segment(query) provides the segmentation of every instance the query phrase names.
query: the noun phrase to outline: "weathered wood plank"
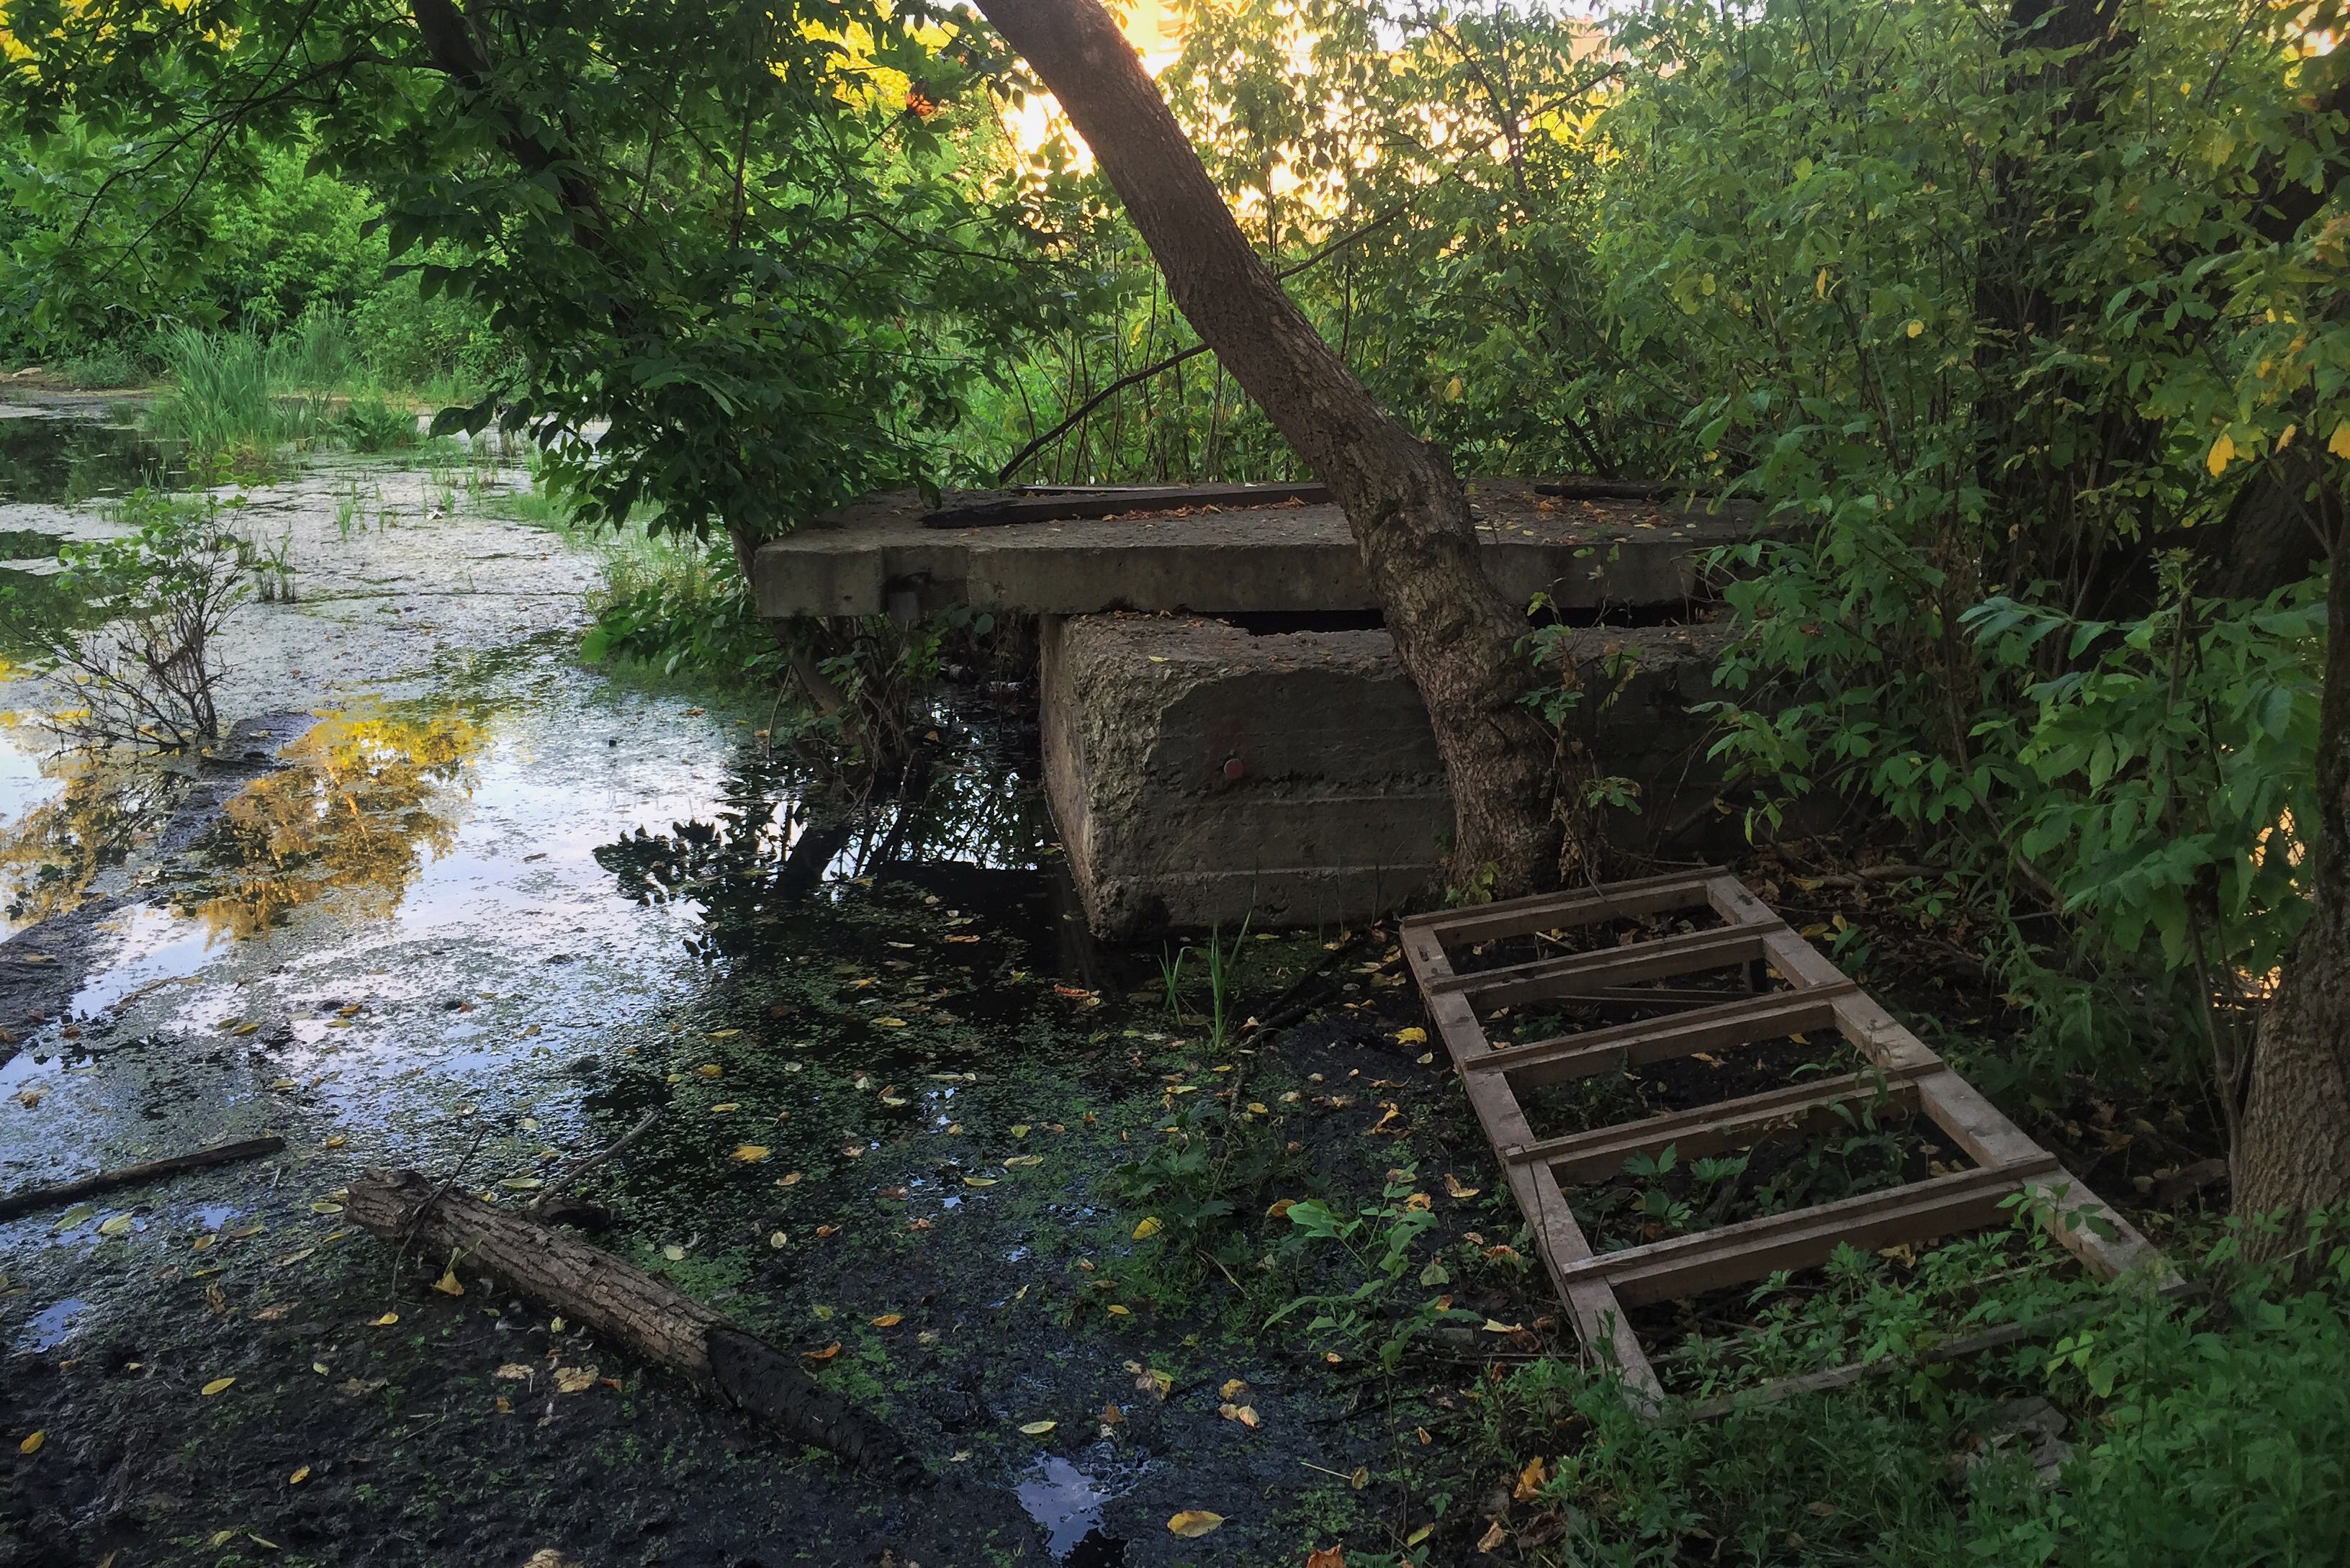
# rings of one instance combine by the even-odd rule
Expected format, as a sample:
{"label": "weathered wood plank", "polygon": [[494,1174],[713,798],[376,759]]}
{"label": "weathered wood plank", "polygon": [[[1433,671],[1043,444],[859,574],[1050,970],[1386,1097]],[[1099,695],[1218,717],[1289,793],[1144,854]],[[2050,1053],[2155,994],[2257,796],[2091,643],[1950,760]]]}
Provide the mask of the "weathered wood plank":
{"label": "weathered wood plank", "polygon": [[1565,1081],[1638,1064],[1728,1048],[1792,1033],[1835,1027],[1835,1002],[1853,989],[1848,981],[1843,987],[1742,997],[1719,1006],[1661,1019],[1645,1020],[1473,1054],[1460,1063],[1465,1072],[1507,1074],[1513,1081],[1530,1085]]}
{"label": "weathered wood plank", "polygon": [[1527,1220],[1534,1244],[1574,1323],[1586,1356],[1615,1367],[1635,1401],[1653,1411],[1662,1397],[1661,1385],[1613,1289],[1604,1278],[1569,1278],[1569,1270],[1591,1259],[1592,1250],[1555,1179],[1540,1167],[1520,1165],[1504,1172],[1517,1204]]}
{"label": "weathered wood plank", "polygon": [[1432,932],[1443,945],[1455,948],[1601,920],[1631,918],[1707,906],[1711,879],[1721,875],[1711,867],[1611,884],[1586,892],[1545,894],[1406,918],[1400,929]]}
{"label": "weathered wood plank", "polygon": [[1454,977],[1443,985],[1491,1008],[1555,996],[1565,983],[1613,984],[1673,977],[1704,969],[1743,963],[1762,957],[1764,930],[1750,927],[1684,933],[1594,951],[1561,955]]}
{"label": "weathered wood plank", "polygon": [[1566,1269],[1569,1278],[1603,1277],[1615,1288],[1618,1300],[1631,1305],[1703,1292],[1764,1277],[1779,1270],[1816,1266],[1846,1243],[1866,1251],[1899,1243],[1927,1241],[1955,1231],[1984,1228],[2003,1220],[2002,1202],[2023,1188],[2027,1180],[2059,1169],[2054,1157],[2043,1154],[2027,1166],[1976,1169],[1601,1255]]}
{"label": "weathered wood plank", "polygon": [[1865,1072],[1825,1085],[1814,1081],[1627,1124],[1607,1127],[1516,1147],[1501,1146],[1506,1161],[1544,1163],[1562,1183],[1574,1184],[1611,1176],[1634,1154],[1657,1155],[1669,1147],[1684,1160],[1751,1146],[1772,1137],[1844,1123],[1838,1109],[1861,1105],[1881,1114],[1907,1116],[1918,1107],[1915,1078],[1924,1069],[1913,1068],[1899,1073]]}

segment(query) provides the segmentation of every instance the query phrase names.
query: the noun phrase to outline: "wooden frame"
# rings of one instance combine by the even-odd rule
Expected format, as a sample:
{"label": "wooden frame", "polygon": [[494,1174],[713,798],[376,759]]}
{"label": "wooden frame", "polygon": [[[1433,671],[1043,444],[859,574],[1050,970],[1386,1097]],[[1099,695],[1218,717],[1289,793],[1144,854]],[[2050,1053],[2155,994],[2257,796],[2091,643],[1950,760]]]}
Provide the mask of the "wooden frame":
{"label": "wooden frame", "polygon": [[[2142,1267],[2159,1280],[2168,1271],[2148,1241],[1728,872],[1710,868],[1409,918],[1399,937],[1426,1004],[1588,1356],[1615,1365],[1632,1396],[1654,1408],[1663,1391],[1623,1309],[1823,1263],[1841,1244],[1874,1249],[1997,1225],[2021,1192],[2058,1242],[2103,1279]],[[1832,1123],[1854,1103],[1927,1117],[1972,1162],[1972,1168],[1853,1198],[1599,1254],[1568,1209],[1566,1186],[1614,1173],[1628,1157],[1674,1147],[1691,1156],[1740,1148]],[[1861,1053],[1869,1066],[1835,1081],[1803,1084],[1638,1121],[1537,1140],[1517,1096],[1522,1089],[1831,1027]],[[1451,951],[1499,940],[1679,911],[1708,912],[1721,923],[1713,928],[1461,974]],[[1538,1001],[1629,1003],[1672,1009],[1667,1015],[1523,1044],[1494,1045],[1478,1011]],[[1742,993],[1656,984],[1697,971],[1742,966],[1748,989]]]}

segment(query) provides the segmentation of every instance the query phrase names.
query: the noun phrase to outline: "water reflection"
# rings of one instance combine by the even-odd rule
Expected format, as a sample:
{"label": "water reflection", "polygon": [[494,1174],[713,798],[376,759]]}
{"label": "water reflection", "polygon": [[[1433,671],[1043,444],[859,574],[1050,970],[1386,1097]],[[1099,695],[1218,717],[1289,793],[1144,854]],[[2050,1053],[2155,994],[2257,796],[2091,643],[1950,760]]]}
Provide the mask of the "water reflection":
{"label": "water reflection", "polygon": [[39,504],[68,505],[96,497],[124,494],[136,488],[161,486],[174,475],[174,460],[169,450],[127,424],[100,423],[87,418],[0,417],[0,504]]}
{"label": "water reflection", "polygon": [[297,908],[336,894],[353,918],[377,918],[394,913],[420,867],[448,853],[457,839],[462,808],[470,790],[469,766],[489,744],[490,731],[474,718],[449,712],[384,711],[331,715],[286,749],[278,770],[255,780],[226,803],[223,821],[207,846],[219,872],[198,894],[180,899],[216,935],[250,938]]}
{"label": "water reflection", "polygon": [[38,753],[30,743],[34,732],[10,725],[0,767],[0,799],[26,805],[0,833],[0,904],[11,929],[47,919],[78,906],[101,871],[122,863],[137,842],[154,832],[168,817],[187,783],[183,775],[78,752]]}

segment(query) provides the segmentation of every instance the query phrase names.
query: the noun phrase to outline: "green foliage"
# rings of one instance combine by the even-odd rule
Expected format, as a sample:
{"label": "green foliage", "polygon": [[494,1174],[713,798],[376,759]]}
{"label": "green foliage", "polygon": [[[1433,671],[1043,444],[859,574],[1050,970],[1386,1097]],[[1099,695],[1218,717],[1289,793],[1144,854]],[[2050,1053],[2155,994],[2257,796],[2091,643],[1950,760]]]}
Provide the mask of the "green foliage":
{"label": "green foliage", "polygon": [[1437,1222],[1427,1195],[1418,1192],[1416,1165],[1389,1171],[1378,1199],[1360,1204],[1349,1218],[1315,1199],[1292,1203],[1287,1210],[1293,1250],[1322,1246],[1337,1249],[1348,1261],[1344,1272],[1356,1279],[1347,1288],[1304,1294],[1279,1308],[1265,1320],[1268,1328],[1299,1314],[1312,1312],[1304,1325],[1308,1335],[1351,1345],[1369,1341],[1383,1368],[1393,1372],[1409,1348],[1440,1322],[1479,1323],[1478,1314],[1451,1306],[1449,1297],[1423,1293],[1450,1282],[1440,1259],[1415,1263],[1415,1245]]}
{"label": "green foliage", "polygon": [[[1548,1514],[1563,1533],[1527,1557],[1541,1564],[1705,1560],[2113,1568],[2223,1562],[2313,1564],[2334,1561],[2350,1532],[2350,1494],[2339,1482],[2350,1452],[2350,1417],[2335,1396],[2350,1338],[2350,1261],[2338,1221],[2313,1229],[2317,1289],[2290,1293],[2230,1264],[2231,1242],[2217,1252],[2211,1298],[2178,1305],[2143,1292],[2102,1293],[2074,1300],[2075,1327],[1976,1361],[1963,1378],[1944,1368],[1870,1379],[1840,1396],[1739,1408],[1720,1422],[1645,1422],[1604,1379],[1555,1361],[1526,1366],[1485,1404],[1497,1442],[1513,1470],[1534,1453],[1551,1459],[1540,1494],[1512,1515]],[[1914,1293],[1851,1284],[1875,1271],[1856,1253],[1831,1269],[1830,1293],[1846,1301],[1849,1325],[1816,1349],[1827,1355],[1899,1355],[1919,1334]],[[2046,1397],[2067,1419],[2072,1453],[2054,1489],[2038,1484],[2014,1448],[2000,1455],[1978,1436],[2007,1398]],[[1970,1287],[1984,1322],[2038,1316],[2053,1300],[2044,1285]],[[1555,1449],[1556,1423],[1573,1415],[1592,1429],[1563,1453]]]}

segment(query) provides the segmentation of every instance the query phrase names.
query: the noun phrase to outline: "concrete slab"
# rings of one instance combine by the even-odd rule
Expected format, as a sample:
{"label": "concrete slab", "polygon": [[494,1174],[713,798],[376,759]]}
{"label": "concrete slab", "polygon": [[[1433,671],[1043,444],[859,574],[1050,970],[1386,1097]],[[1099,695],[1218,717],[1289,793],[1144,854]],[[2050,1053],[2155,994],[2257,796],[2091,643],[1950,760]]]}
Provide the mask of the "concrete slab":
{"label": "concrete slab", "polygon": [[[926,526],[930,504],[911,490],[871,497],[756,551],[753,574],[758,611],[764,618],[929,612],[956,605],[1056,616],[1118,610],[1211,614],[1369,611],[1378,607],[1345,520],[1336,504],[1295,502],[1241,509],[1210,504],[1139,514],[961,528]],[[1471,481],[1490,575],[1513,603],[1547,592],[1563,609],[1675,608],[1700,596],[1696,560],[1707,549],[1750,536],[1755,525],[1751,508],[1708,511],[1629,500],[1581,501],[1538,495],[1531,480]],[[1016,492],[950,492],[945,503],[959,507],[1011,498]]]}
{"label": "concrete slab", "polygon": [[[1398,907],[1432,883],[1453,826],[1451,799],[1426,714],[1383,631],[1257,634],[1215,620],[1112,614],[1046,620],[1043,639],[1042,742],[1047,793],[1090,923],[1100,936],[1122,940],[1175,929],[1347,924]],[[1712,804],[1720,772],[1703,759],[1711,725],[1689,710],[1713,695],[1710,674],[1728,633],[1714,626],[1578,631],[1570,650],[1595,698],[1576,718],[1604,771],[1634,779],[1643,793],[1641,814],[1618,814],[1605,829],[1626,846],[1702,853],[1698,838],[1718,820]]]}

